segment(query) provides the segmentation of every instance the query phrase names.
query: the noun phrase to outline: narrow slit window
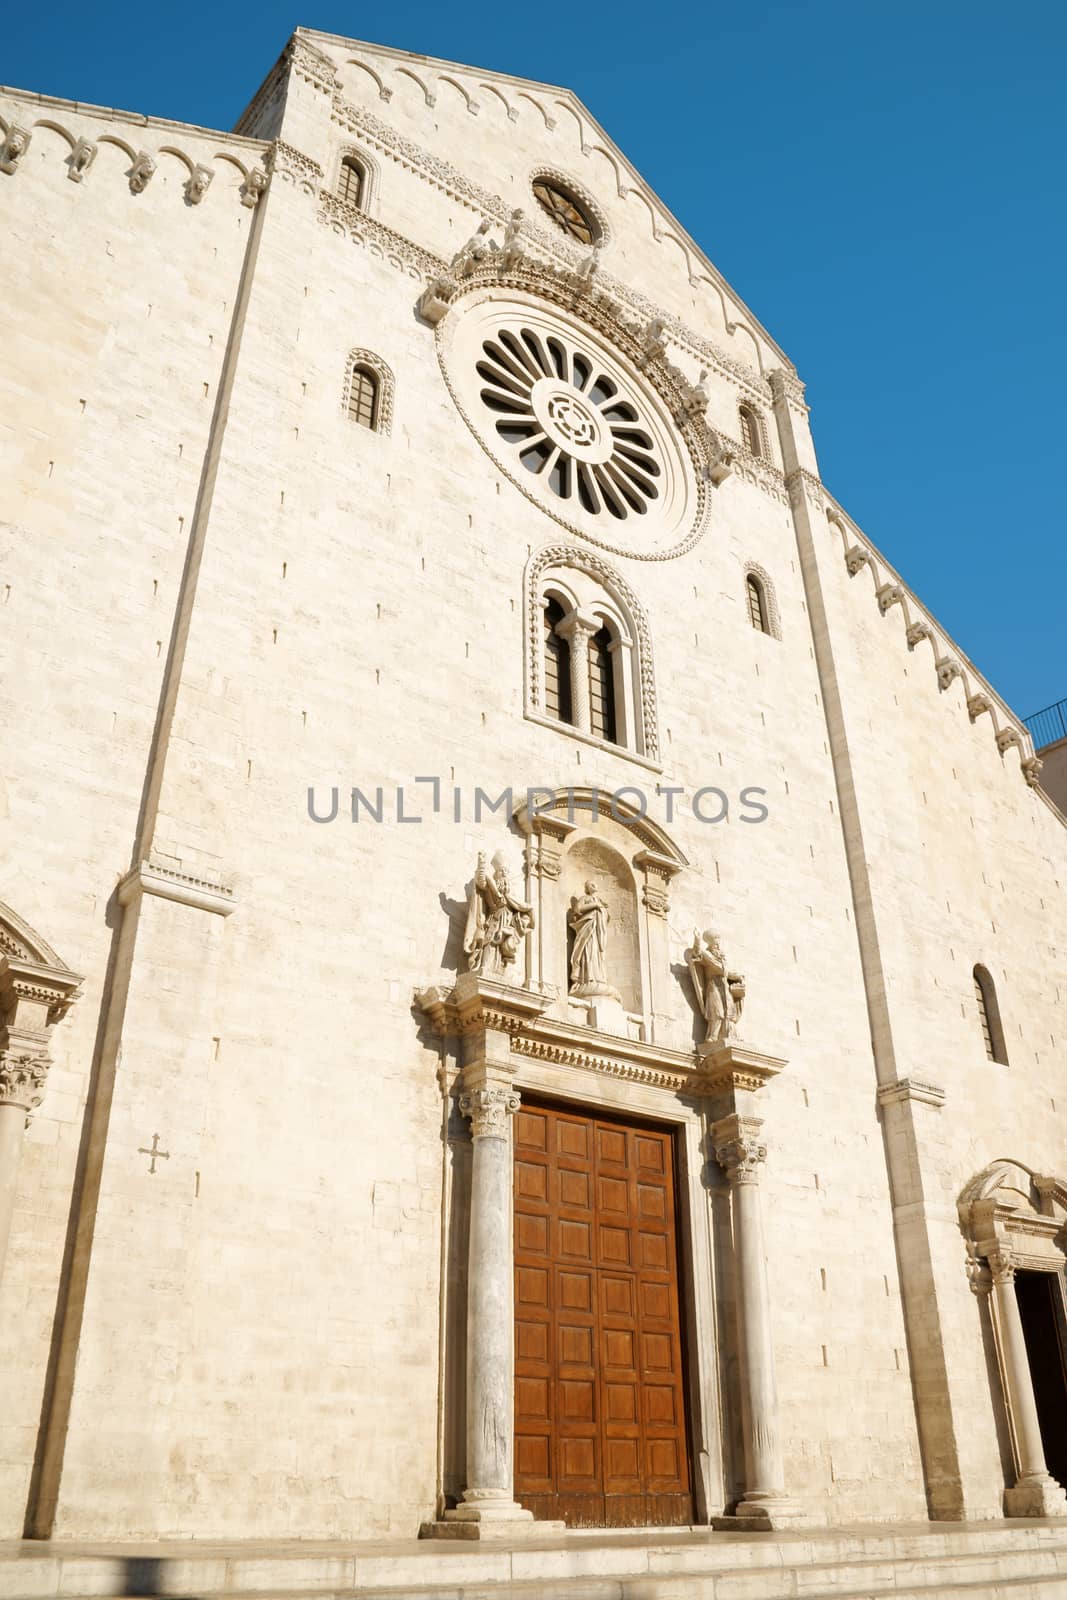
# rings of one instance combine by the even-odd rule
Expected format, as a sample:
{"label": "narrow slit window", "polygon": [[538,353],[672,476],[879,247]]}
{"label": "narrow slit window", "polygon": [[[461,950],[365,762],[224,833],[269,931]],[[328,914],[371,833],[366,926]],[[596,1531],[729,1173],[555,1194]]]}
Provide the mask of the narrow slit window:
{"label": "narrow slit window", "polygon": [[546,715],[567,724],[573,723],[571,686],[570,649],[568,641],[559,634],[557,629],[565,614],[558,600],[550,599],[544,609],[544,698]]}
{"label": "narrow slit window", "polygon": [[764,633],[769,633],[766,597],[760,580],[751,573],[746,577],[746,591],[750,622],[753,628]]}
{"label": "narrow slit window", "polygon": [[342,160],[339,177],[338,194],[341,200],[358,208],[362,207],[366,182],[365,170],[354,157],[346,157]]}
{"label": "narrow slit window", "polygon": [[743,404],[739,409],[739,413],[741,436],[743,445],[750,454],[759,457],[763,455],[761,444],[761,432],[758,418],[752,408]]}
{"label": "narrow slit window", "polygon": [[612,743],[618,743],[615,698],[614,667],[611,634],[604,626],[589,638],[590,727],[594,736]]}
{"label": "narrow slit window", "polygon": [[352,372],[349,391],[348,412],[350,419],[376,432],[378,426],[379,404],[379,385],[376,377],[367,367],[355,366]]}
{"label": "narrow slit window", "polygon": [[978,964],[973,971],[975,1002],[987,1058],[1000,1064],[1008,1065],[1006,1047],[994,983],[987,969]]}

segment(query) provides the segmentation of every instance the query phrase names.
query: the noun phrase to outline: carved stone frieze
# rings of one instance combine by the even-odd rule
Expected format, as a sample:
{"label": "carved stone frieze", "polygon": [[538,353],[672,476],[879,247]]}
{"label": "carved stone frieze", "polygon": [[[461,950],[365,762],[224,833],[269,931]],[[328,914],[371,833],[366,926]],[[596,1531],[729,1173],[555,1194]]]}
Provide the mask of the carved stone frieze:
{"label": "carved stone frieze", "polygon": [[804,399],[805,387],[795,372],[788,369],[778,368],[768,372],[767,379],[774,402],[784,400],[806,415],[809,410]]}

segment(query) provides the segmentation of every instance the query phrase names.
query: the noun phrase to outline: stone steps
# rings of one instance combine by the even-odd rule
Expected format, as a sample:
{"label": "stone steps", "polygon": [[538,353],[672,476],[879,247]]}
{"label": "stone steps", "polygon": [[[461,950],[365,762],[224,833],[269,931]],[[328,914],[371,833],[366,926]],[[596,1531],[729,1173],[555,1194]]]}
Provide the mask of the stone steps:
{"label": "stone steps", "polygon": [[354,1545],[322,1544],[67,1546],[57,1544],[0,1546],[0,1600],[146,1600],[153,1596],[206,1600],[367,1600],[885,1600],[1067,1600],[1067,1525],[1067,1521],[874,1527],[758,1535],[710,1533],[707,1529],[574,1532],[512,1548],[434,1540]]}

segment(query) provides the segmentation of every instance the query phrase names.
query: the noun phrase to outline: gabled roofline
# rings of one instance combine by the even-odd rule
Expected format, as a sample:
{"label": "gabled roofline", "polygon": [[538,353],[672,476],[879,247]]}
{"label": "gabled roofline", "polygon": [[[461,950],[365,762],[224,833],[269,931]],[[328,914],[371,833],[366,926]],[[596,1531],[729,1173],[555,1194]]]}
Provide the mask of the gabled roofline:
{"label": "gabled roofline", "polygon": [[121,122],[125,124],[184,132],[232,142],[260,152],[269,145],[270,141],[234,133],[221,129],[152,116],[136,111],[101,106],[0,84],[0,97],[12,99],[24,104],[68,111],[78,115]]}
{"label": "gabled roofline", "polygon": [[589,124],[617,156],[632,181],[632,186],[654,203],[706,269],[717,287],[731,298],[738,308],[750,319],[754,329],[789,370],[796,372],[795,364],[692,237],[575,92],[570,88],[474,65],[405,50],[351,37],[298,27],[291,38],[368,50],[401,62],[421,63],[434,67],[469,73],[474,72],[501,82],[542,90],[564,98]]}

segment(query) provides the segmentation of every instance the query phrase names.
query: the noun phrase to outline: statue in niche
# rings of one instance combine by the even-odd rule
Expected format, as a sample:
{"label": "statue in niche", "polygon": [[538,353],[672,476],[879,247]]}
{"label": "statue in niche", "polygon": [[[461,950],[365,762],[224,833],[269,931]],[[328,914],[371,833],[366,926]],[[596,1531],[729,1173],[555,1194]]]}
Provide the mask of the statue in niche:
{"label": "statue in niche", "polygon": [[468,959],[469,970],[495,977],[511,977],[525,935],[534,928],[534,909],[512,893],[506,865],[499,852],[493,858],[490,872],[485,852],[480,852],[469,899],[463,947]]}
{"label": "statue in niche", "polygon": [[693,945],[684,952],[700,1010],[706,1022],[705,1043],[720,1045],[735,1037],[741,1017],[746,990],[744,976],[729,970],[719,939],[713,931],[695,929]]}
{"label": "statue in niche", "polygon": [[606,959],[607,929],[611,918],[606,902],[598,895],[596,881],[590,880],[584,884],[584,894],[573,898],[567,923],[574,932],[570,963],[570,994],[581,997],[601,995],[618,997],[618,993],[607,981]]}

